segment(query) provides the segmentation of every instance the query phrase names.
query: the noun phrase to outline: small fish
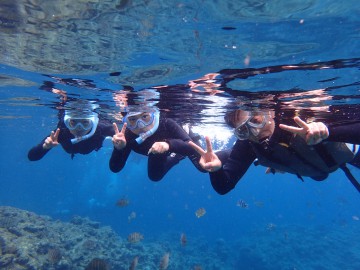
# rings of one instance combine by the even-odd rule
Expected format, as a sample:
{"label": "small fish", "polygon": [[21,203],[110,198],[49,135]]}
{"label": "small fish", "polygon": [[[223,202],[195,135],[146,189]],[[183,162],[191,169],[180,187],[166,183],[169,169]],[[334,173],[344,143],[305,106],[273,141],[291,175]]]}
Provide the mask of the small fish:
{"label": "small fish", "polygon": [[200,209],[196,210],[195,214],[197,218],[199,218],[205,215],[206,213],[206,212],[205,208],[198,208]]}
{"label": "small fish", "polygon": [[270,231],[273,231],[276,227],[276,225],[272,223],[268,223],[270,224],[267,224],[266,229]]}
{"label": "small fish", "polygon": [[248,208],[249,206],[245,201],[241,200],[239,200],[238,202],[237,200],[236,206],[243,208]]}
{"label": "small fish", "polygon": [[133,213],[132,211],[128,217],[128,221],[129,223],[134,219],[136,218],[136,212],[133,211]]}
{"label": "small fish", "polygon": [[187,242],[187,238],[185,234],[183,232],[180,237],[180,244],[183,246],[185,246]]}
{"label": "small fish", "polygon": [[110,268],[109,264],[104,260],[99,258],[94,258],[87,266],[85,269],[86,270],[101,269],[105,270],[109,270]]}
{"label": "small fish", "polygon": [[195,266],[194,264],[193,270],[202,270],[202,269],[201,265],[196,264]]}
{"label": "small fish", "polygon": [[129,268],[129,270],[135,270],[138,264],[138,261],[139,257],[138,256],[134,257],[134,258]]}
{"label": "small fish", "polygon": [[356,221],[359,221],[360,219],[359,217],[354,215],[353,217],[352,215],[352,219]]}
{"label": "small fish", "polygon": [[129,243],[137,243],[144,239],[144,237],[141,233],[137,232],[135,232],[130,234],[129,234],[127,239]]}
{"label": "small fish", "polygon": [[170,253],[168,252],[166,252],[163,256],[160,262],[159,269],[162,270],[166,270],[168,268],[169,264]]}
{"label": "small fish", "polygon": [[124,198],[120,198],[116,203],[116,206],[120,207],[124,207],[128,206],[130,202],[127,198],[123,197]]}

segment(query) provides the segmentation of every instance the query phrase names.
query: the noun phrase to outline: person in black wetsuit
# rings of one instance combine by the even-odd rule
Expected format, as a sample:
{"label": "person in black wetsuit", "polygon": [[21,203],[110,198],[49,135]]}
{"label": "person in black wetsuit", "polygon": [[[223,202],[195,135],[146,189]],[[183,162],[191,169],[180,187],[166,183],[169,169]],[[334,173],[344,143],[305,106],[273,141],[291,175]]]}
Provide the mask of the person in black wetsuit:
{"label": "person in black wetsuit", "polygon": [[[96,152],[102,147],[104,139],[109,136],[111,138],[114,134],[113,126],[110,121],[99,119],[98,114],[91,109],[88,108],[82,109],[83,102],[74,102],[80,106],[80,108],[69,110],[59,110],[59,121],[56,130],[51,132],[50,136],[45,138],[36,146],[31,149],[28,153],[28,159],[31,161],[36,161],[41,159],[54,147],[56,147],[59,143],[67,153],[71,154],[71,158],[73,158],[75,154],[88,154],[95,150]],[[76,104],[72,104],[73,107]]]}
{"label": "person in black wetsuit", "polygon": [[[212,186],[219,194],[225,194],[233,189],[255,160],[255,165],[259,164],[267,167],[267,172],[288,172],[296,175],[300,178],[307,176],[319,181],[324,180],[332,172],[341,167],[355,187],[360,191],[360,186],[344,164],[348,163],[360,168],[360,151],[357,152],[356,145],[360,144],[360,121],[339,125],[326,125],[321,122],[306,123],[298,117],[293,118],[298,127],[281,124],[272,111],[250,111],[237,110],[226,115],[225,120],[234,130],[237,140],[232,149],[217,152],[213,152],[210,139],[206,136],[206,151],[191,142],[189,144],[201,155],[200,166],[209,173]],[[344,143],[350,143],[356,146],[349,148]]]}
{"label": "person in black wetsuit", "polygon": [[162,118],[157,110],[147,112],[130,112],[124,117],[122,129],[120,131],[114,122],[115,133],[113,140],[114,147],[109,164],[111,171],[115,173],[123,169],[132,150],[142,155],[148,156],[148,177],[153,181],[160,181],[170,169],[187,156],[199,171],[206,172],[199,165],[200,156],[188,143],[193,135],[186,133],[184,129],[173,120],[169,118]]}

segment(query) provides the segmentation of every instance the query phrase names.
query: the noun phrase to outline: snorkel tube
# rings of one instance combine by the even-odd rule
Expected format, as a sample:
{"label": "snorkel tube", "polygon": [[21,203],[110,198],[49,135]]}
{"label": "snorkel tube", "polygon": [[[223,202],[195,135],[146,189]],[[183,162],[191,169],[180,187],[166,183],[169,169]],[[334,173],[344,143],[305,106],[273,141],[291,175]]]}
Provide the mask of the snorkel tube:
{"label": "snorkel tube", "polygon": [[140,133],[138,138],[135,139],[138,144],[139,144],[143,143],[146,139],[155,133],[159,126],[159,119],[160,113],[161,112],[157,111],[153,113],[154,115],[154,126],[149,130],[143,133]]}

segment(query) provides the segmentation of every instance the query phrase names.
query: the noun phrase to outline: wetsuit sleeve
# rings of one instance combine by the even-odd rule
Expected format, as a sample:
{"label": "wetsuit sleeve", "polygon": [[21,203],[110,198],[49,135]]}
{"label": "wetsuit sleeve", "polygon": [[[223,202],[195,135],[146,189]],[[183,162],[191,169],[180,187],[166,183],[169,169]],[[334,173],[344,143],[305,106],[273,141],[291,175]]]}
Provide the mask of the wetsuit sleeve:
{"label": "wetsuit sleeve", "polygon": [[191,139],[190,135],[186,133],[184,129],[174,121],[171,119],[167,119],[167,129],[169,132],[171,138],[169,138],[165,140],[169,145],[169,152],[171,152],[179,154],[183,156],[187,156],[197,169],[201,172],[205,172],[207,171],[203,170],[199,164],[199,161],[201,157],[190,145],[189,142]]}
{"label": "wetsuit sleeve", "polygon": [[187,142],[191,140],[190,136],[189,136],[181,126],[173,120],[171,119],[167,119],[166,122],[166,128],[171,136],[171,138],[178,139],[183,140],[181,141]]}
{"label": "wetsuit sleeve", "polygon": [[222,163],[222,168],[218,171],[209,173],[210,177],[211,183],[216,192],[222,195],[226,194],[234,188],[238,182],[246,172],[251,165],[254,160],[255,160],[256,156],[249,142],[250,141],[242,141],[238,140],[235,144],[231,150],[220,151],[216,153],[221,161]]}
{"label": "wetsuit sleeve", "polygon": [[50,149],[44,149],[43,146],[44,143],[47,137],[46,137],[37,145],[31,149],[30,150],[28,153],[28,159],[31,161],[37,161],[43,158],[47,153]]}
{"label": "wetsuit sleeve", "polygon": [[109,163],[110,170],[115,173],[121,171],[124,167],[131,151],[131,150],[127,145],[124,149],[120,150],[118,150],[114,147]]}
{"label": "wetsuit sleeve", "polygon": [[196,150],[193,150],[193,149],[188,142],[184,142],[183,140],[179,139],[167,139],[166,141],[169,145],[169,152],[179,153],[180,154],[184,156],[187,156],[193,153]]}
{"label": "wetsuit sleeve", "polygon": [[168,132],[168,137],[170,137],[165,140],[169,145],[169,152],[174,152],[186,156],[192,153],[191,148],[188,143],[191,139],[190,137],[181,126],[177,124],[174,120],[170,119],[166,119],[166,128]]}
{"label": "wetsuit sleeve", "polygon": [[330,125],[328,126],[329,132],[329,136],[327,140],[327,141],[338,142],[342,142],[356,144],[360,144],[360,135],[359,137],[360,131],[360,122],[355,122],[357,123],[350,123],[338,125]]}
{"label": "wetsuit sleeve", "polygon": [[105,123],[102,123],[102,135],[105,137],[110,136],[112,137],[115,133],[114,128],[112,124],[107,122],[103,122]]}

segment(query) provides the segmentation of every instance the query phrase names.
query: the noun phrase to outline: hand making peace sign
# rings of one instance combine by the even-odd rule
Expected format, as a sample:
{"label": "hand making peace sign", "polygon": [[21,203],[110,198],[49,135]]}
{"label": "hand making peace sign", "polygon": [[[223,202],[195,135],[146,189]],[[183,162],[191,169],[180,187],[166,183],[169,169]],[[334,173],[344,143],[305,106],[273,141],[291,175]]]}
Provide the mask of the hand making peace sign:
{"label": "hand making peace sign", "polygon": [[206,151],[202,149],[202,148],[191,141],[189,141],[189,143],[193,149],[197,151],[201,156],[200,160],[199,161],[200,166],[205,170],[209,172],[214,172],[220,169],[222,165],[221,161],[220,160],[217,155],[213,152],[212,146],[210,140],[208,136],[205,137],[206,143]]}
{"label": "hand making peace sign", "polygon": [[329,134],[328,128],[327,127],[324,123],[320,122],[312,122],[308,124],[302,120],[298,117],[295,117],[294,120],[299,127],[290,126],[282,124],[279,125],[280,128],[284,130],[300,136],[305,140],[308,145],[314,145],[319,143],[328,138]]}
{"label": "hand making peace sign", "polygon": [[118,150],[120,150],[126,147],[126,143],[125,132],[127,124],[128,123],[124,123],[122,128],[120,132],[119,131],[119,130],[116,123],[113,123],[113,125],[115,133],[112,138],[112,140],[114,147]]}
{"label": "hand making peace sign", "polygon": [[58,127],[57,129],[54,133],[54,131],[51,132],[50,136],[46,138],[43,144],[43,148],[47,150],[57,146],[58,144],[58,138],[60,131],[60,130]]}

